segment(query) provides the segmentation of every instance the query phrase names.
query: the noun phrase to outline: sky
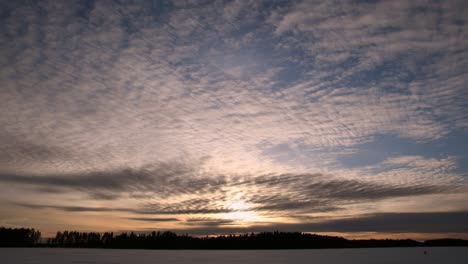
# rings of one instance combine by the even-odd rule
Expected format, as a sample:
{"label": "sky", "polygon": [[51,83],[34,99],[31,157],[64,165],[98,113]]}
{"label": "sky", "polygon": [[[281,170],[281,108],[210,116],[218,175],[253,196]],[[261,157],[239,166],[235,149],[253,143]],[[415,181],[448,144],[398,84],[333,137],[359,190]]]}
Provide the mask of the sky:
{"label": "sky", "polygon": [[0,226],[33,227],[49,236],[60,230],[97,231],[130,231],[167,230],[195,235],[208,235],[281,230],[343,235],[351,238],[384,237],[399,238],[468,237],[468,91],[468,1],[356,1],[201,1],[0,1]]}

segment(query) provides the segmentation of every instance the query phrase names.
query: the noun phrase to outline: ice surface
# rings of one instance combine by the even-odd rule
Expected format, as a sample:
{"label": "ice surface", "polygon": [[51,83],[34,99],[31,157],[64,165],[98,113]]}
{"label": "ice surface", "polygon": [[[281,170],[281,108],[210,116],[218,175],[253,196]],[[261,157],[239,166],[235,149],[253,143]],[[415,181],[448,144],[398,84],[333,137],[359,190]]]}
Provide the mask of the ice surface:
{"label": "ice surface", "polygon": [[329,249],[295,250],[125,250],[103,249],[73,249],[51,248],[0,248],[0,263],[7,264],[39,263],[43,264],[96,263],[112,264],[121,263],[125,264],[166,263],[176,264],[183,263],[199,264],[220,263],[266,263],[270,264],[279,263],[333,263],[422,263],[426,264],[437,263],[449,264],[453,263],[468,264],[468,247],[459,247],[443,248],[388,248],[366,249]]}

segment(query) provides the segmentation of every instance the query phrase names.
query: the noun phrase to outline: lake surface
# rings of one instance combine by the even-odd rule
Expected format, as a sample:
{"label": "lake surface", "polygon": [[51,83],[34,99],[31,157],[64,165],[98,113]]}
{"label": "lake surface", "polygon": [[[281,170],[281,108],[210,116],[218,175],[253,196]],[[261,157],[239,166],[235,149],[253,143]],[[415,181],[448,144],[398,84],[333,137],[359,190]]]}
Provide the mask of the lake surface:
{"label": "lake surface", "polygon": [[279,263],[366,263],[439,263],[448,264],[453,263],[468,264],[468,247],[453,247],[447,248],[439,247],[437,248],[388,248],[366,249],[323,249],[301,250],[128,250],[106,249],[68,249],[46,248],[0,248],[0,264],[22,264],[31,263],[58,264],[79,263],[83,264],[98,263],[110,264],[121,263],[127,264],[162,263],[169,263],[173,264],[184,263],[202,264],[213,263],[266,263],[270,264]]}

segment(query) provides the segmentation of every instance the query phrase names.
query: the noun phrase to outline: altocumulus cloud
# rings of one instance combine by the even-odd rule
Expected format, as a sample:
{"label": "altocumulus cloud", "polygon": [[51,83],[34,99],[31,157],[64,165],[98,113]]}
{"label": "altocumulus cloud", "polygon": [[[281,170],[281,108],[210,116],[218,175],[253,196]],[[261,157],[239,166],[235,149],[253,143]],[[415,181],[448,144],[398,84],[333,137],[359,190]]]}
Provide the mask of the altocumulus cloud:
{"label": "altocumulus cloud", "polygon": [[[406,196],[403,208],[417,212],[424,211],[418,197],[448,197],[461,201],[467,197],[467,153],[451,142],[466,142],[468,124],[467,103],[468,31],[465,19],[468,7],[464,1],[385,1],[367,2],[351,1],[327,1],[218,1],[198,3],[175,1],[136,3],[111,3],[104,1],[71,1],[60,3],[53,1],[5,2],[0,4],[0,151],[0,202],[28,208],[82,213],[133,214],[127,220],[146,222],[172,222],[215,227],[229,225],[232,219],[223,219],[220,215],[243,211],[254,211],[266,218],[283,217],[284,221],[292,212],[305,215],[324,214],[337,216],[369,210],[382,212],[390,202]],[[364,145],[378,142],[383,136],[409,143],[397,151],[388,152],[370,165],[348,166],[340,158],[359,154]],[[453,209],[447,200],[433,210],[467,210],[465,205]],[[373,226],[370,220],[361,217],[359,224]],[[392,215],[372,215],[373,219],[384,217],[399,220]],[[182,215],[209,215],[189,220]],[[439,153],[425,152],[429,148],[436,148]]]}

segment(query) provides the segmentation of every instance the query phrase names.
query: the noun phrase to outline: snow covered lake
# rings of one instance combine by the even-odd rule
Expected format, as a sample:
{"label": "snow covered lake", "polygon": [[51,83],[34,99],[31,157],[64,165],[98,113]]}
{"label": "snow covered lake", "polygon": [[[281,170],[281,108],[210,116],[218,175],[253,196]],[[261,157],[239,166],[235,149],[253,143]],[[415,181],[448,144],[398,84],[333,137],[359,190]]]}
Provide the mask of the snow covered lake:
{"label": "snow covered lake", "polygon": [[203,264],[210,263],[266,263],[270,264],[279,263],[405,263],[422,263],[426,264],[437,263],[449,264],[453,263],[468,264],[468,247],[454,247],[446,248],[440,247],[438,248],[386,248],[364,249],[323,249],[301,250],[127,250],[105,249],[74,249],[52,248],[0,248],[0,264],[22,264],[31,263],[58,264],[79,263],[83,264],[98,263],[110,264],[121,263],[125,264],[166,263],[176,264],[183,263]]}

